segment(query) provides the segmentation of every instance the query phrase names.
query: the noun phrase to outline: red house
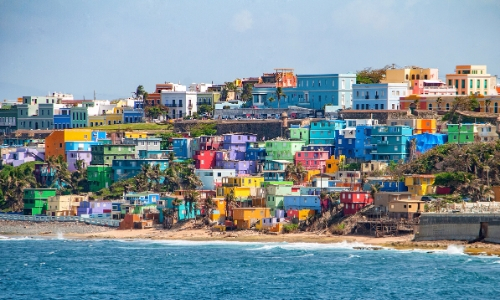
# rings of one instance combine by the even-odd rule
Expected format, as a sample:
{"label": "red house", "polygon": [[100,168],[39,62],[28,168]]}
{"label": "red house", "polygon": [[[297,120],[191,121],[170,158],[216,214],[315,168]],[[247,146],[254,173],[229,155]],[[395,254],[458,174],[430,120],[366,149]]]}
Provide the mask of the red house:
{"label": "red house", "polygon": [[370,193],[361,191],[344,191],[340,193],[340,202],[344,204],[343,211],[345,216],[352,215],[356,213],[363,208],[369,204],[374,203]]}
{"label": "red house", "polygon": [[306,170],[321,170],[321,172],[325,172],[326,165],[326,161],[329,157],[329,151],[297,151],[294,158],[296,166],[300,163]]}
{"label": "red house", "polygon": [[198,150],[200,151],[195,151],[195,156],[194,154],[193,158],[195,161],[195,168],[198,169],[211,169],[215,167],[216,165],[216,159],[215,150]]}

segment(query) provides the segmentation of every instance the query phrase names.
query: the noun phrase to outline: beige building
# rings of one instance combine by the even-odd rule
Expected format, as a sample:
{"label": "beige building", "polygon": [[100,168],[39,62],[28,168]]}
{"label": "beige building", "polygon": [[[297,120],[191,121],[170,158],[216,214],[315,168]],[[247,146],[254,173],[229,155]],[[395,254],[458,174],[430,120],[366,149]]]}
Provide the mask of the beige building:
{"label": "beige building", "polygon": [[361,163],[361,172],[363,176],[368,176],[370,173],[375,172],[382,172],[386,169],[388,165],[386,162],[378,161],[370,161],[372,162],[367,162]]}
{"label": "beige building", "polygon": [[482,142],[487,142],[494,141],[498,140],[498,135],[496,131],[496,126],[492,124],[488,123],[486,124],[476,124],[476,129],[477,133],[475,133],[476,137],[476,140]]}
{"label": "beige building", "polygon": [[88,199],[84,196],[70,195],[61,195],[57,196],[49,197],[48,202],[48,208],[46,212],[46,216],[73,216],[77,215],[77,211],[79,206],[82,201],[86,201]]}
{"label": "beige building", "polygon": [[394,200],[389,202],[389,217],[399,219],[401,218],[408,219],[413,219],[415,215],[424,212],[424,208],[425,202],[420,200],[410,199],[402,199],[400,200]]}
{"label": "beige building", "polygon": [[410,200],[411,198],[411,193],[407,192],[379,192],[375,194],[374,205],[381,208],[379,209],[383,212],[388,212],[389,210],[389,203],[392,202],[402,200]]}
{"label": "beige building", "polygon": [[462,95],[476,94],[485,95],[497,95],[496,86],[497,82],[495,76],[488,75],[486,65],[457,65],[454,74],[446,74],[446,80],[448,85],[457,87],[457,94]]}
{"label": "beige building", "polygon": [[422,68],[413,66],[411,67],[407,67],[399,69],[390,69],[386,70],[386,77],[379,82],[383,83],[406,83],[411,90],[414,80],[438,80],[438,69],[432,68]]}

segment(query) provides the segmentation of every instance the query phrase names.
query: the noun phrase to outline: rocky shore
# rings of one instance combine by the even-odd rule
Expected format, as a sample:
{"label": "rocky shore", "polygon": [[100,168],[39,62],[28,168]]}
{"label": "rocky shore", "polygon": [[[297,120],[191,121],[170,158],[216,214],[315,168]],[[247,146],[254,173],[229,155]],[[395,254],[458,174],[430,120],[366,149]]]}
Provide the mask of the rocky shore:
{"label": "rocky shore", "polygon": [[101,226],[89,225],[89,224],[73,222],[41,222],[19,221],[12,221],[0,220],[0,235],[32,236],[35,235],[81,234],[89,234],[105,232],[116,230],[117,229]]}

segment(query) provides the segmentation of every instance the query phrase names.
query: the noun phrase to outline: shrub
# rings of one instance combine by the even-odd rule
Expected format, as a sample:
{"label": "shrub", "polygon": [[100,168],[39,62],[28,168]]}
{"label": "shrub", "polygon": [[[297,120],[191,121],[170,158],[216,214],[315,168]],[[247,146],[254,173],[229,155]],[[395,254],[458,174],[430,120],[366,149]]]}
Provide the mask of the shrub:
{"label": "shrub", "polygon": [[284,233],[291,233],[297,231],[299,226],[297,225],[299,224],[287,224],[285,225],[284,225],[283,229]]}

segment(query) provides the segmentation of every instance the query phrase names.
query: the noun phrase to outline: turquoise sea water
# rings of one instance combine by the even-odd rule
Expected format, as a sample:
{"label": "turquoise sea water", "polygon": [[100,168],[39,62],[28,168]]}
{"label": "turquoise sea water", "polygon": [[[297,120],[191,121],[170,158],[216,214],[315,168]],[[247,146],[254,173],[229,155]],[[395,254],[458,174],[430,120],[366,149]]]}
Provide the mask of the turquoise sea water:
{"label": "turquoise sea water", "polygon": [[131,241],[43,239],[17,239],[0,237],[0,299],[254,299],[258,298],[275,299],[491,299],[500,298],[500,258],[494,257],[464,255],[459,247],[452,246],[448,250],[429,253],[425,251],[367,250],[353,250],[358,244],[342,243],[338,244],[203,242],[173,241]]}

